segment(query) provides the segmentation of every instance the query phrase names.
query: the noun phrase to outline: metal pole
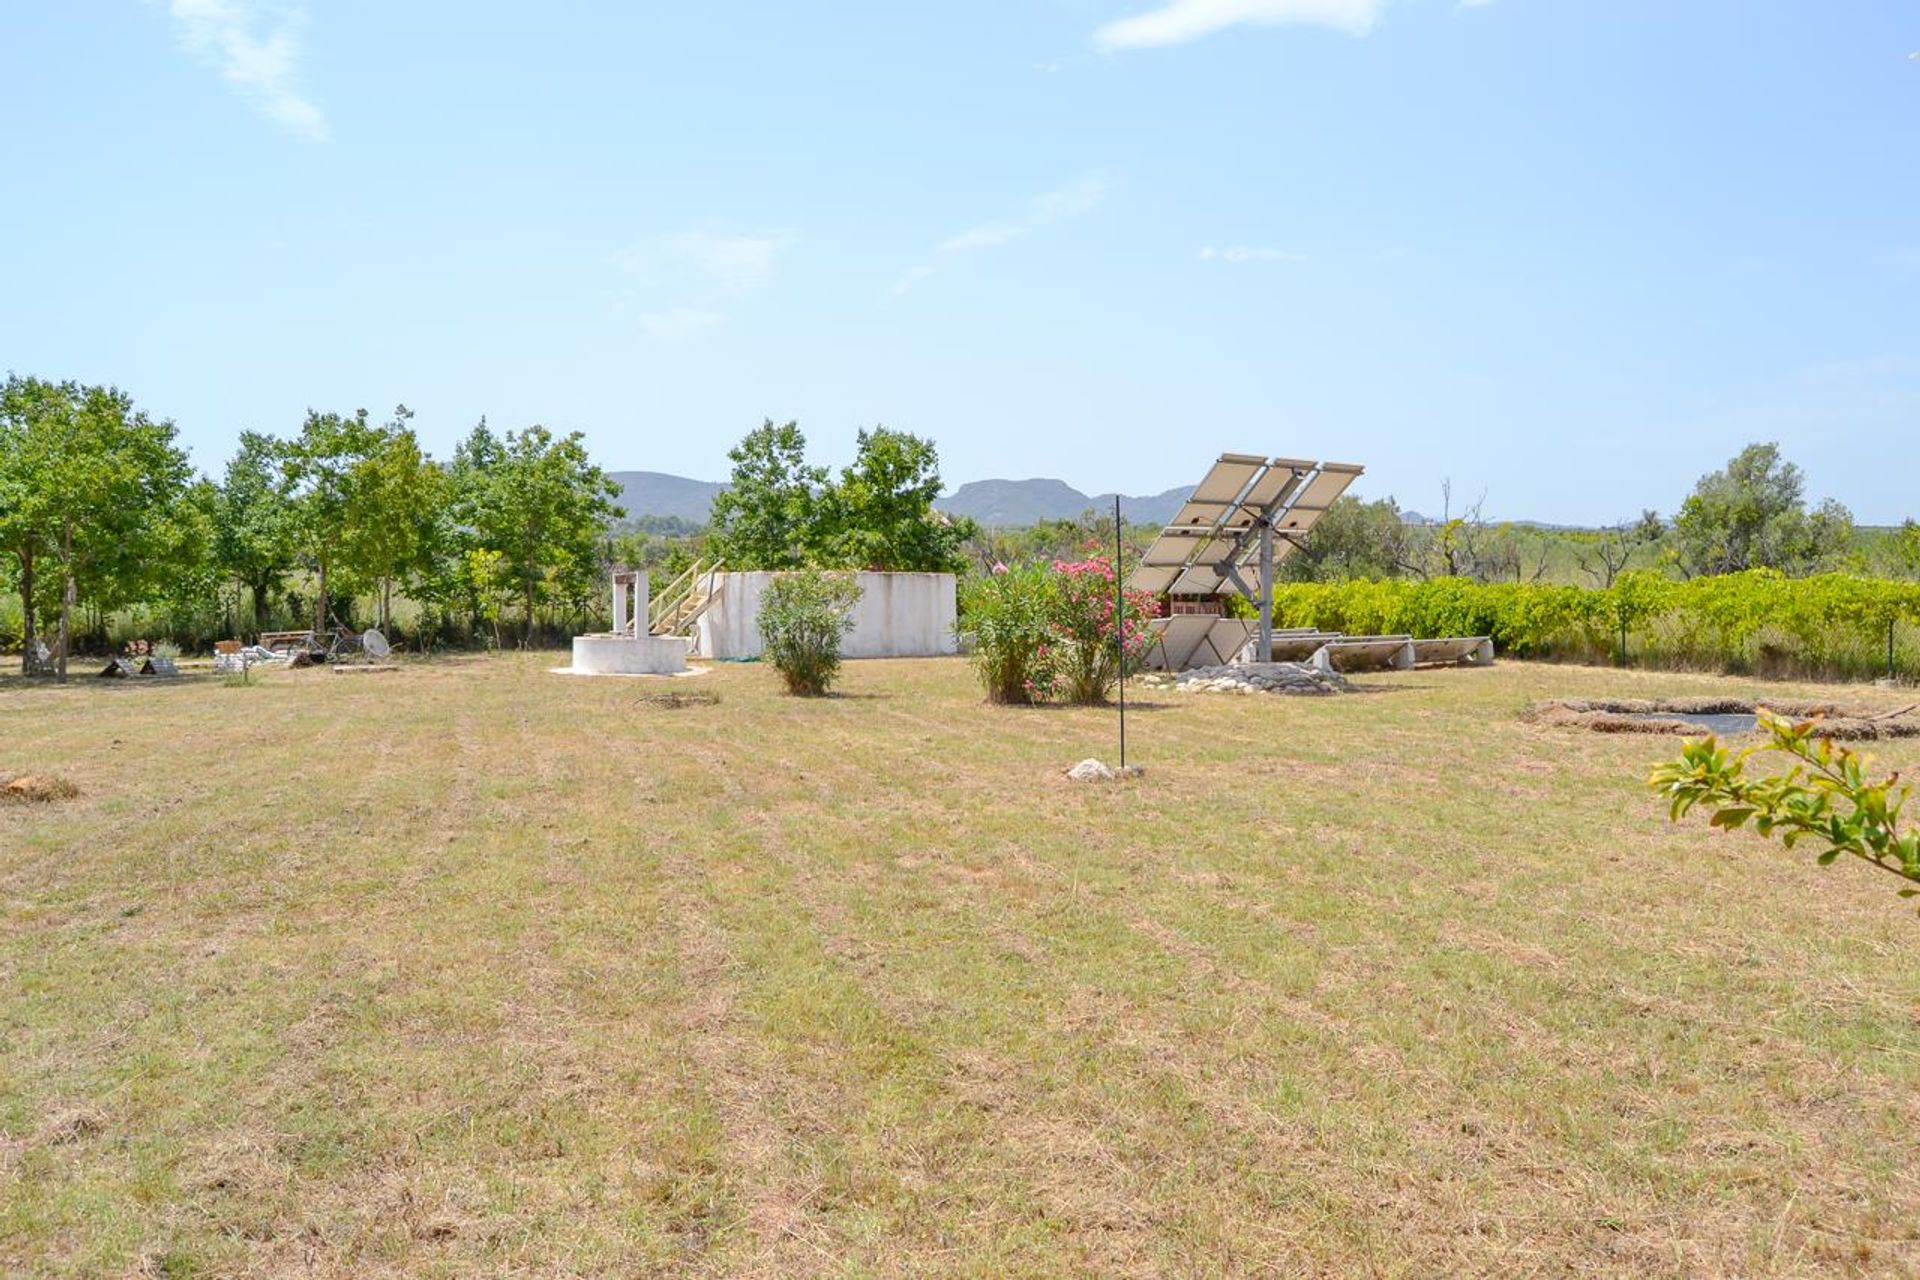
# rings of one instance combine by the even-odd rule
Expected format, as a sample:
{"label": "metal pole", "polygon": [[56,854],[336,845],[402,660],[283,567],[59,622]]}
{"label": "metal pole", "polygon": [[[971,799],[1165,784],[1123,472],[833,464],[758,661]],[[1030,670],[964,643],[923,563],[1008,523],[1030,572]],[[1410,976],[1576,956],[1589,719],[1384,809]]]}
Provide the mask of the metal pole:
{"label": "metal pole", "polygon": [[1119,752],[1119,764],[1122,771],[1126,768],[1125,697],[1125,619],[1123,583],[1121,578],[1123,552],[1121,503],[1117,493],[1114,500],[1115,534],[1115,556],[1113,566],[1115,589],[1115,609],[1116,647],[1118,663]]}
{"label": "metal pole", "polygon": [[1263,517],[1260,529],[1260,591],[1259,636],[1257,652],[1258,661],[1265,663],[1272,662],[1272,621],[1274,588],[1273,567],[1273,535],[1270,519]]}

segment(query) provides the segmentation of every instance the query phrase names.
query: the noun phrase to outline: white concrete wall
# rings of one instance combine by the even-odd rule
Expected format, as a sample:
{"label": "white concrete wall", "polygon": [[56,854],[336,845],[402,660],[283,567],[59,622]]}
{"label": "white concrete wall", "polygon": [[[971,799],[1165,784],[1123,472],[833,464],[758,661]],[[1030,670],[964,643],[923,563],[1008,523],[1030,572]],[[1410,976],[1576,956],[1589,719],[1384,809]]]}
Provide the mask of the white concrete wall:
{"label": "white concrete wall", "polygon": [[637,639],[631,636],[598,634],[573,637],[572,670],[584,674],[672,674],[685,671],[689,640],[679,637],[643,636]]}
{"label": "white concrete wall", "polygon": [[[852,575],[863,593],[853,609],[854,624],[843,645],[843,656],[850,658],[942,656],[956,653],[957,580],[949,573],[890,573],[860,572]],[[759,602],[775,574],[767,571],[727,572],[717,575],[714,602],[697,622],[694,653],[717,659],[757,657],[763,649],[758,626]]]}

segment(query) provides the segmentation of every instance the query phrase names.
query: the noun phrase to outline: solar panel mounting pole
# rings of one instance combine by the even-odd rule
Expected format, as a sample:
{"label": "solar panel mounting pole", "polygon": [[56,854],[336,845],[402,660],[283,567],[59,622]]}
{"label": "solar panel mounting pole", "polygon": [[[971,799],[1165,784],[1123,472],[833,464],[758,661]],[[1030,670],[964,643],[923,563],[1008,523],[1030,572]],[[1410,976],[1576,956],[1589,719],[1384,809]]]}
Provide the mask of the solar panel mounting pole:
{"label": "solar panel mounting pole", "polygon": [[1273,530],[1270,515],[1263,515],[1260,522],[1259,633],[1257,653],[1258,661],[1265,663],[1272,662],[1272,622],[1274,589]]}
{"label": "solar panel mounting pole", "polygon": [[1115,556],[1113,564],[1115,591],[1115,619],[1118,680],[1119,734],[1119,765],[1122,772],[1126,769],[1125,696],[1126,668],[1125,663],[1125,630],[1124,589],[1121,569],[1123,552],[1121,502],[1117,493],[1114,500],[1115,536]]}

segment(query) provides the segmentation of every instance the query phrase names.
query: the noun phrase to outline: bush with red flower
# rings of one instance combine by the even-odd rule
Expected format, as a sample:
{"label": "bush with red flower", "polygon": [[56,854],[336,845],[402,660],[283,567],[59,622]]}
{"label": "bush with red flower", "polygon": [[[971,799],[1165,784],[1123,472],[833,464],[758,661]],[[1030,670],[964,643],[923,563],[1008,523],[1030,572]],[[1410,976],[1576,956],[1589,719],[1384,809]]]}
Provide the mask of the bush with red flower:
{"label": "bush with red flower", "polygon": [[1056,701],[1089,706],[1107,701],[1122,674],[1137,671],[1153,641],[1147,623],[1155,608],[1151,596],[1124,590],[1116,600],[1114,569],[1110,558],[1091,556],[1079,561],[1054,561],[1051,566],[995,567],[989,574],[968,579],[962,588],[960,634],[969,647],[989,701],[1017,703]]}

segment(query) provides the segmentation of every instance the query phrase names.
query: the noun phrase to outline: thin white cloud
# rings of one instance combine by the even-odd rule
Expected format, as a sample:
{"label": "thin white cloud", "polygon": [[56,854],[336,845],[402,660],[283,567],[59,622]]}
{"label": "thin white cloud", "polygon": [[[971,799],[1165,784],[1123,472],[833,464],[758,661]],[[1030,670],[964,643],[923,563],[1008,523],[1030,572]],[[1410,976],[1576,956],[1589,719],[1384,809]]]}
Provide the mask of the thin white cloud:
{"label": "thin white cloud", "polygon": [[299,5],[263,3],[259,0],[169,0],[169,12],[187,50],[215,66],[223,78],[264,114],[308,142],[326,142],[331,134],[323,112],[294,87],[301,51],[297,32],[305,17]]}
{"label": "thin white cloud", "polygon": [[724,233],[707,230],[691,230],[644,237],[608,255],[606,261],[616,277],[612,293],[616,311],[633,313],[642,332],[656,340],[688,339],[725,323],[725,307],[767,284],[776,273],[779,258],[795,239],[787,232]]}
{"label": "thin white cloud", "polygon": [[1101,26],[1094,35],[1094,44],[1103,49],[1161,47],[1186,43],[1238,26],[1315,25],[1359,36],[1366,35],[1378,21],[1388,0],[1169,0],[1156,9]]}
{"label": "thin white cloud", "polygon": [[1218,247],[1209,245],[1200,249],[1197,255],[1201,260],[1222,262],[1235,265],[1262,262],[1300,263],[1306,261],[1306,254],[1265,246],[1232,246]]}
{"label": "thin white cloud", "polygon": [[640,314],[637,318],[642,329],[650,337],[660,340],[671,340],[691,337],[707,331],[722,323],[723,317],[716,313],[689,307],[677,307],[666,311]]}
{"label": "thin white cloud", "polygon": [[1093,170],[1035,198],[1021,217],[991,221],[969,228],[937,244],[928,260],[906,269],[889,289],[889,297],[901,297],[959,256],[1003,246],[1026,237],[1047,226],[1088,214],[1104,200],[1109,184],[1106,172]]}
{"label": "thin white cloud", "polygon": [[610,255],[610,264],[639,282],[715,286],[732,293],[746,292],[765,283],[772,276],[779,256],[794,240],[788,233],[746,234],[720,234],[708,231],[688,231],[641,239]]}

